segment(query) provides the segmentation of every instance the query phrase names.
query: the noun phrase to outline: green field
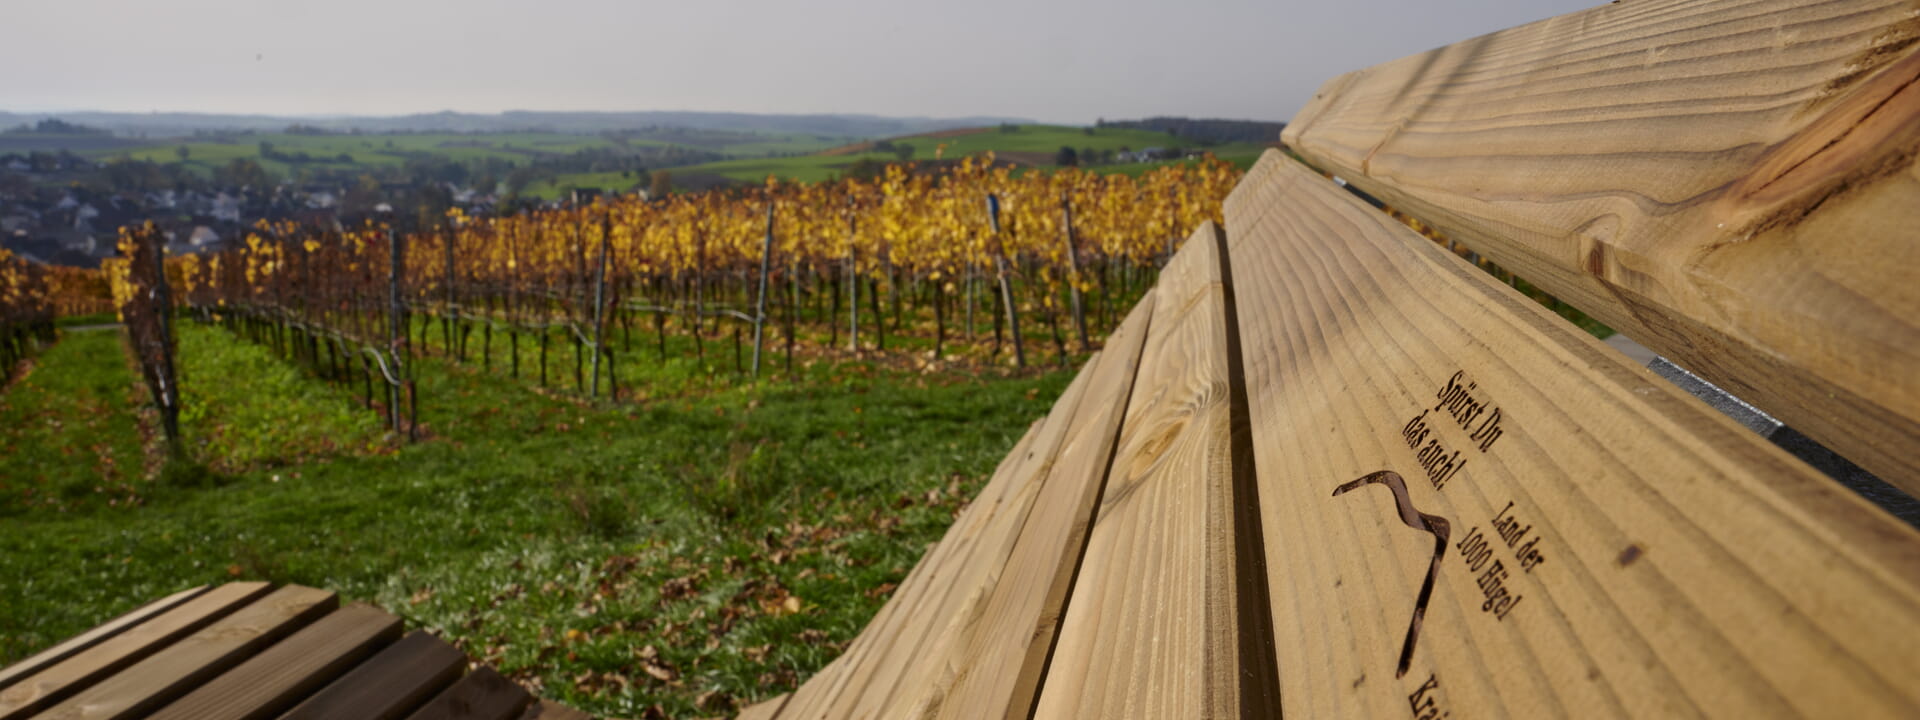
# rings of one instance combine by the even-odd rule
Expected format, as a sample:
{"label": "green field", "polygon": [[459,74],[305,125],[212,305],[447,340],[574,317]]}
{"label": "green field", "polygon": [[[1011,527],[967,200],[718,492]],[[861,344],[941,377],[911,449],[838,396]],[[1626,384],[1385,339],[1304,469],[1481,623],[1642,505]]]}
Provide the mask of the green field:
{"label": "green field", "polygon": [[599,173],[565,173],[531,183],[521,192],[523,196],[548,200],[560,199],[570,189],[594,189],[606,192],[625,193],[634,189],[647,187],[651,178],[638,174],[625,174],[618,172]]}
{"label": "green field", "polygon": [[[592,403],[538,389],[532,343],[522,343],[522,379],[507,378],[501,338],[494,340],[491,372],[428,358],[418,367],[425,442],[395,448],[380,440],[379,419],[342,388],[320,382],[215,327],[185,322],[180,352],[191,461],[157,477],[142,459],[135,383],[113,330],[67,334],[0,402],[9,440],[0,474],[0,574],[11,588],[0,608],[0,666],[145,602],[195,584],[260,579],[335,589],[348,601],[369,601],[439,633],[547,696],[596,713],[624,717],[725,715],[734,705],[783,693],[831,659],[862,627],[1018,438],[1063,389],[1071,373],[892,369],[869,362],[823,358],[796,364],[797,375],[755,385],[734,380],[712,345],[700,361],[684,337],[674,337],[665,362],[644,351],[624,355],[620,377],[634,400],[618,405]],[[554,362],[555,384],[572,361],[561,351]],[[656,648],[652,671],[638,664],[646,647]]]}
{"label": "green field", "polygon": [[[124,150],[105,150],[92,153],[105,158],[124,157],[161,163],[178,162],[177,147],[187,147],[189,166],[206,173],[235,159],[252,159],[269,172],[283,177],[291,173],[295,164],[261,157],[260,143],[270,143],[277,153],[307,153],[314,161],[301,164],[321,168],[344,169],[362,166],[388,166],[401,164],[411,155],[428,154],[462,162],[492,159],[524,165],[540,155],[564,154],[591,147],[612,146],[612,142],[598,137],[549,133],[328,135],[272,134],[234,135],[224,141],[201,138]],[[628,142],[635,145],[659,144],[637,140]],[[337,160],[343,154],[350,157],[351,163]]]}
{"label": "green field", "polygon": [[[803,135],[761,135],[663,130],[657,133],[672,140],[632,137],[617,141],[600,136],[539,132],[503,133],[332,134],[320,135],[273,133],[186,138],[127,147],[103,147],[84,150],[80,153],[104,159],[123,157],[165,164],[179,162],[178,147],[188,148],[187,165],[203,175],[236,159],[252,159],[275,176],[288,177],[299,166],[347,171],[359,167],[398,166],[411,156],[432,155],[458,162],[503,161],[522,167],[543,156],[563,155],[591,148],[667,146],[684,135],[689,147],[743,157],[760,157],[774,154],[814,152],[840,144],[844,140]],[[313,160],[299,164],[261,157],[260,143],[270,143],[277,153],[306,153]],[[571,181],[564,180],[547,188],[548,193]],[[351,162],[339,160],[345,154]]]}
{"label": "green field", "polygon": [[[1020,125],[1009,132],[993,127],[975,133],[941,137],[919,136],[890,140],[894,146],[913,146],[912,161],[934,160],[936,152],[948,159],[993,152],[1005,159],[1036,167],[1053,167],[1055,153],[1062,147],[1102,150],[1195,147],[1170,134],[1122,128],[1083,128],[1043,125]],[[793,181],[818,182],[842,175],[848,167],[864,158],[883,163],[899,162],[895,153],[870,151],[831,155],[817,154],[797,157],[737,159],[673,169],[674,174],[712,174],[743,182],[760,182],[770,175]],[[1260,145],[1239,142],[1204,149],[1247,168],[1258,157]],[[1137,174],[1162,163],[1126,163],[1091,167],[1095,171]]]}

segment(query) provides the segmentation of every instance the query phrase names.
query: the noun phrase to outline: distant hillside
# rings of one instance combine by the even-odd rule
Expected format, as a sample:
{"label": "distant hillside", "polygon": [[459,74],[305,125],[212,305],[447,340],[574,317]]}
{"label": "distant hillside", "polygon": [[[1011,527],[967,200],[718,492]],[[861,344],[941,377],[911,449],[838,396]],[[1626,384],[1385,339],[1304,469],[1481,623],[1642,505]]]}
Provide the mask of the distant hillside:
{"label": "distant hillside", "polygon": [[1276,143],[1286,123],[1259,121],[1219,119],[1196,119],[1181,117],[1154,117],[1141,120],[1098,121],[1097,127],[1125,128],[1169,133],[1183,140],[1198,143],[1229,143],[1233,142]]}
{"label": "distant hillside", "polygon": [[277,132],[296,124],[334,131],[358,130],[366,132],[524,132],[595,133],[658,127],[674,127],[769,134],[801,134],[853,138],[893,137],[963,127],[1029,122],[1018,118],[978,117],[953,118],[895,117],[849,114],[791,115],[668,111],[624,112],[568,112],[512,111],[496,114],[446,112],[384,117],[232,115],[185,113],[116,113],[108,112],[12,113],[0,111],[0,129],[56,118],[71,123],[106,129],[120,136],[177,137],[202,132],[235,131]]}

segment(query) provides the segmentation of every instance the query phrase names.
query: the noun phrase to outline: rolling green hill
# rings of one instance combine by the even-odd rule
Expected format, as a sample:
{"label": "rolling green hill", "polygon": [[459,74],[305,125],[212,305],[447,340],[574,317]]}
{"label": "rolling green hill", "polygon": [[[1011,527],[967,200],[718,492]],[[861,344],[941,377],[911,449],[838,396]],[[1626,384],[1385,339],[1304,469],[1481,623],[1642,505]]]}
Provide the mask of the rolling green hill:
{"label": "rolling green hill", "polygon": [[[1040,125],[1021,125],[946,132],[898,138],[887,141],[894,147],[911,146],[910,160],[950,159],[993,152],[997,158],[1032,167],[1055,167],[1055,156],[1061,147],[1073,147],[1077,153],[1087,150],[1112,151],[1183,147],[1205,150],[1246,168],[1262,149],[1258,144],[1236,143],[1202,148],[1169,134],[1141,130]],[[729,160],[673,169],[674,176],[716,175],[736,181],[758,182],[770,175],[789,180],[808,182],[822,181],[844,174],[849,167],[865,158],[880,163],[899,161],[900,154],[872,149],[876,143],[862,143],[804,156]],[[1089,167],[1096,171],[1136,174],[1161,163],[1116,163]]]}

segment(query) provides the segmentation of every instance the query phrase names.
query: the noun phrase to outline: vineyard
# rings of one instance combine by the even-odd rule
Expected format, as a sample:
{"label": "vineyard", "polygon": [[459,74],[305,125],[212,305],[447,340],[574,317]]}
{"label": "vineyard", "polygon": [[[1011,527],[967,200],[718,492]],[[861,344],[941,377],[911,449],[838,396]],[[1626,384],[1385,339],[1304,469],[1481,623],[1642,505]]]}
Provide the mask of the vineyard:
{"label": "vineyard", "polygon": [[158,406],[168,410],[167,305],[181,304],[202,321],[217,322],[353,390],[366,406],[383,408],[393,431],[418,436],[419,412],[415,356],[427,352],[590,397],[631,397],[621,367],[651,357],[656,363],[689,353],[713,372],[731,365],[730,378],[757,378],[773,353],[789,372],[796,357],[898,350],[893,356],[924,363],[1027,366],[1044,351],[1059,366],[1094,343],[1154,280],[1158,266],[1201,221],[1213,218],[1240,171],[1220,161],[1165,166],[1137,178],[1076,171],[1017,173],[987,157],[928,173],[893,165],[880,179],[803,185],[770,181],[762,187],[649,200],[634,196],[602,198],[503,217],[470,217],[456,209],[434,227],[403,231],[388,222],[349,227],[262,223],[240,246],[220,253],[166,258],[164,283],[155,272],[160,233],[153,227],[123,229],[121,258],[108,262],[114,290]]}
{"label": "vineyard", "polygon": [[105,278],[100,272],[73,267],[53,266],[29,262],[0,247],[0,381],[10,378],[17,365],[32,354],[37,346],[53,341],[55,318],[100,313],[110,309]]}
{"label": "vineyard", "polygon": [[[396,609],[542,695],[615,716],[712,713],[792,688],[838,653],[991,472],[1024,425],[1063,391],[1070,373],[1156,278],[1175,241],[1210,216],[1240,171],[1219,162],[1169,167],[1135,178],[1068,171],[1018,173],[975,160],[938,170],[895,168],[875,181],[768,185],[668,198],[600,197],[511,216],[454,213],[430,225],[408,225],[405,211],[364,224],[263,224],[220,254],[167,254],[165,227],[125,227],[106,273],[8,263],[6,329],[29,329],[28,354],[60,338],[0,400],[2,574],[32,579],[39,592],[0,612],[0,657],[15,657],[94,623],[100,614],[177,583],[256,579],[337,587],[344,595]],[[99,310],[109,290],[123,329],[56,332],[56,317]]]}

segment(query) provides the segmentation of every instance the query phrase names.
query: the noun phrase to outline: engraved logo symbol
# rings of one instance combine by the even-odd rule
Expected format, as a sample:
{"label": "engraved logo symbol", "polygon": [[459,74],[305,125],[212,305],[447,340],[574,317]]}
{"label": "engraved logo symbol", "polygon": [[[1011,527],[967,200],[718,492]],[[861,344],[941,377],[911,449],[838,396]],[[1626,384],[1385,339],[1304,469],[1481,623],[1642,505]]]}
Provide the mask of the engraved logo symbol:
{"label": "engraved logo symbol", "polygon": [[1394,496],[1400,518],[1407,526],[1432,534],[1435,538],[1435,547],[1425,579],[1417,599],[1399,660],[1396,677],[1403,677],[1407,673],[1426,609],[1448,544],[1451,523],[1445,518],[1421,512],[1413,505],[1402,477],[1391,471],[1382,470],[1338,486],[1331,495],[1336,496],[1369,484],[1381,484],[1387,486]]}

